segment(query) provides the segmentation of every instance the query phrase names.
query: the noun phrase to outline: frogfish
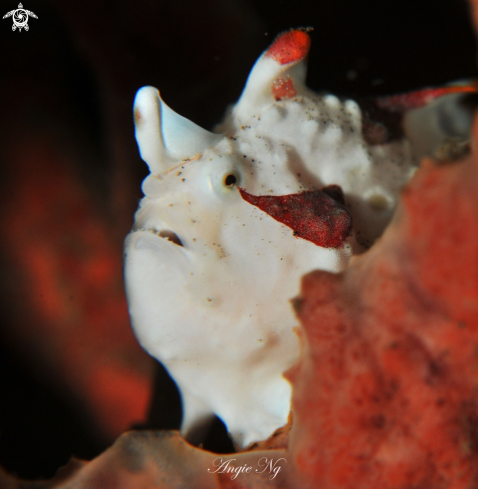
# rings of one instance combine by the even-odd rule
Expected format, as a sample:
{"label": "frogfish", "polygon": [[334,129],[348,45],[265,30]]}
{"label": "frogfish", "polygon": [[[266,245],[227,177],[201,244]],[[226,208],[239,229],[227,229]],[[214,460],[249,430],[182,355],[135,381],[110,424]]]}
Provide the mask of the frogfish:
{"label": "frogfish", "polygon": [[266,438],[287,423],[291,405],[291,384],[281,375],[297,361],[300,351],[297,323],[290,300],[298,295],[300,278],[314,269],[333,274],[345,271],[353,254],[362,253],[378,239],[393,216],[400,191],[412,176],[423,156],[460,153],[468,140],[472,114],[462,100],[476,88],[469,84],[460,84],[358,102],[308,90],[305,84],[306,60],[311,42],[307,29],[297,29],[282,33],[255,63],[239,101],[229,109],[223,122],[211,133],[173,111],[153,87],[140,88],[134,101],[134,115],[137,141],[142,158],[151,172],[142,185],[144,196],[137,210],[132,230],[125,240],[125,278],[128,303],[133,329],[141,345],[165,366],[179,388],[183,407],[182,434],[190,441],[198,443],[216,414],[224,423],[236,446],[241,449]]}

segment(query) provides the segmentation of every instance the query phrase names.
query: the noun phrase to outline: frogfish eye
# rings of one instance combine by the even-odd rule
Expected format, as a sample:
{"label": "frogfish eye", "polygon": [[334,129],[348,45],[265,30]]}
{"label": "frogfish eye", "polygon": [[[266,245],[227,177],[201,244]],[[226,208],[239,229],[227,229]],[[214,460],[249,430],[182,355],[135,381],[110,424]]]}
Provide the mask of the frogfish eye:
{"label": "frogfish eye", "polygon": [[224,184],[229,187],[233,187],[236,183],[237,179],[235,175],[231,174],[230,174],[225,177]]}

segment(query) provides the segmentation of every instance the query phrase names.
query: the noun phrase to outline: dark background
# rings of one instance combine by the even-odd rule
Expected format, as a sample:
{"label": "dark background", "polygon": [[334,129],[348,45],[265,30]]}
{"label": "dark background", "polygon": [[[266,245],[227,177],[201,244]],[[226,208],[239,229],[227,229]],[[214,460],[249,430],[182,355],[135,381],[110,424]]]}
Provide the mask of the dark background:
{"label": "dark background", "polygon": [[[391,1],[365,0],[196,0],[86,1],[25,0],[24,6],[39,17],[29,21],[29,32],[11,32],[11,18],[0,22],[0,185],[2,200],[8,198],[10,165],[5,148],[11,149],[11,143],[29,145],[28,133],[33,127],[46,125],[72,143],[79,133],[88,144],[87,155],[78,165],[80,176],[92,192],[100,209],[113,222],[118,249],[132,222],[133,213],[141,194],[139,185],[147,170],[137,153],[131,114],[135,91],[144,85],[158,86],[166,103],[179,113],[209,130],[220,120],[227,105],[238,99],[253,63],[279,32],[294,27],[313,27],[308,76],[308,87],[350,97],[397,93],[476,76],[476,43],[469,16],[469,5],[463,0],[399,0]],[[0,465],[24,478],[51,477],[73,454],[84,459],[94,457],[108,446],[71,402],[67,402],[55,382],[29,361],[19,342],[10,340],[15,309],[10,306],[7,293],[0,297],[1,326],[0,335]],[[161,386],[148,427],[177,428],[180,414],[175,390],[157,373]],[[17,7],[17,1],[2,1],[2,14]],[[2,290],[17,286],[3,283]]]}

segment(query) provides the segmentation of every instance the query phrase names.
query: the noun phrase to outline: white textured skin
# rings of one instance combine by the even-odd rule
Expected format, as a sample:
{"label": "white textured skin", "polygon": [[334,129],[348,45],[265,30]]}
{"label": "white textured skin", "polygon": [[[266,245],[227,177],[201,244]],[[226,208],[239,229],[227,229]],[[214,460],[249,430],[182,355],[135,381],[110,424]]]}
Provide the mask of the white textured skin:
{"label": "white textured skin", "polygon": [[[223,420],[237,445],[241,447],[268,437],[278,428],[286,424],[290,408],[291,387],[281,375],[298,359],[299,347],[293,328],[298,324],[288,300],[298,294],[300,277],[315,268],[336,273],[346,268],[352,247],[361,249],[354,236],[340,249],[324,249],[308,241],[294,237],[291,230],[241,198],[237,186],[254,195],[284,195],[333,184],[341,185],[353,214],[355,235],[361,233],[361,242],[372,241],[379,235],[391,217],[400,189],[414,170],[408,142],[370,147],[362,140],[360,109],[354,101],[341,102],[334,96],[319,97],[304,87],[305,64],[281,66],[263,54],[253,69],[242,97],[222,126],[220,135],[209,133],[178,116],[161,101],[156,90],[148,86],[139,91],[135,103],[137,122],[136,135],[142,156],[152,171],[143,184],[144,197],[136,214],[134,227],[125,244],[125,273],[128,302],[134,330],[143,347],[164,364],[180,388],[185,412],[181,432],[192,440],[214,412]],[[293,99],[276,102],[271,93],[272,81],[278,77],[291,77],[298,93]],[[160,236],[174,232],[182,242],[182,247]],[[224,183],[227,175],[236,176],[236,185],[229,187]]]}
{"label": "white textured skin", "polygon": [[474,114],[471,108],[460,104],[464,94],[456,93],[437,99],[423,107],[406,113],[404,120],[404,129],[412,144],[414,155],[419,160],[426,156],[438,156],[436,151],[452,141],[458,144],[468,144],[470,140],[470,131],[473,121]]}

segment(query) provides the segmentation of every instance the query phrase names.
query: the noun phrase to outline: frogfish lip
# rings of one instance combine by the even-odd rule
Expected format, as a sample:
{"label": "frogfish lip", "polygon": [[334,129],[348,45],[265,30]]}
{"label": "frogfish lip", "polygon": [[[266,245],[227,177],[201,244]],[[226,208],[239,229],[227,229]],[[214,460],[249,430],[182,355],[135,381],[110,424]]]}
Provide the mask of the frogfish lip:
{"label": "frogfish lip", "polygon": [[156,233],[159,237],[166,239],[171,242],[177,245],[182,247],[183,245],[177,234],[170,230],[163,230]]}
{"label": "frogfish lip", "polygon": [[167,227],[163,227],[157,228],[159,227],[144,226],[146,227],[142,227],[134,229],[133,232],[148,232],[158,237],[168,241],[177,246],[183,247],[184,246],[181,240],[177,234],[172,230]]}

